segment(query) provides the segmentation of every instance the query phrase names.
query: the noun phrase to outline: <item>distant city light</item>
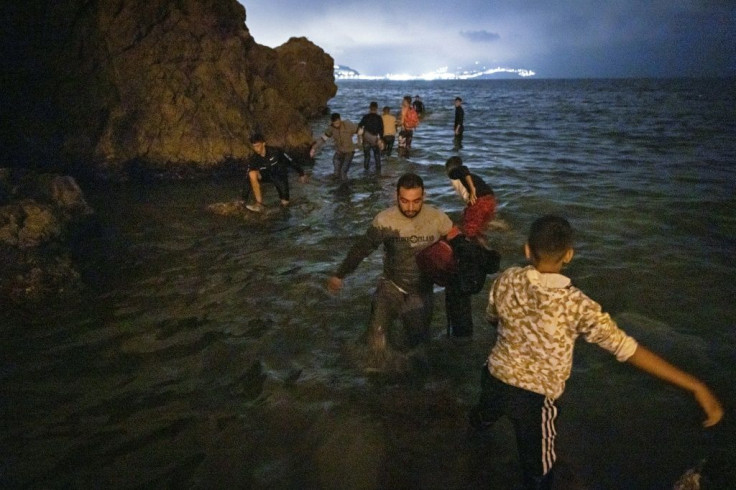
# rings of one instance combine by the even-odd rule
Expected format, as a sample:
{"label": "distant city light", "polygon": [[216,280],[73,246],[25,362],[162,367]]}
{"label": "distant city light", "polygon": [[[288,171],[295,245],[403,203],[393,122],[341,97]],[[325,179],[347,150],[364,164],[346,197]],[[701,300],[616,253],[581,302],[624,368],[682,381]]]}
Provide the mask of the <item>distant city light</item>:
{"label": "distant city light", "polygon": [[397,81],[418,80],[458,80],[479,78],[485,75],[492,75],[498,73],[504,73],[515,74],[521,77],[532,77],[536,75],[534,71],[526,69],[519,69],[499,67],[487,69],[485,66],[480,69],[465,69],[459,68],[454,72],[450,72],[448,67],[441,67],[434,71],[417,75],[405,73],[388,73],[382,76],[364,75],[350,68],[339,65],[334,66],[335,79],[387,80]]}

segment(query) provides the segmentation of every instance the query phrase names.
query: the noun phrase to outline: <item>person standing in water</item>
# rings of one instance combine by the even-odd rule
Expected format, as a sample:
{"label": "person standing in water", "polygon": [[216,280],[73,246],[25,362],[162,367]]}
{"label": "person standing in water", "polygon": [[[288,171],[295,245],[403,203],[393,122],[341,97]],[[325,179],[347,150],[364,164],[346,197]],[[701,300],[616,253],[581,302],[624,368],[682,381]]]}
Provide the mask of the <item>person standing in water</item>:
{"label": "person standing in water", "polygon": [[407,157],[411,148],[414,132],[419,122],[419,116],[412,104],[411,96],[408,95],[403,97],[398,124],[401,128],[399,135],[399,156]]}
{"label": "person standing in water", "polygon": [[711,427],[720,421],[724,413],[721,403],[702,381],[674,366],[639,344],[618,327],[609,314],[603,312],[600,305],[571,284],[570,279],[559,273],[573,258],[573,231],[568,221],[558,216],[546,215],[534,221],[524,248],[526,257],[532,264],[525,267],[511,267],[500,274],[490,289],[486,318],[497,327],[496,339],[481,373],[481,391],[478,404],[470,413],[470,424],[474,430],[481,431],[490,427],[502,416],[507,416],[514,424],[525,489],[549,489],[554,477],[557,400],[562,394],[572,369],[574,344],[580,336],[610,352],[621,362],[626,362],[691,394],[704,411],[706,418],[702,426]]}
{"label": "person standing in water", "polygon": [[369,104],[369,112],[363,116],[358,125],[358,133],[361,137],[364,154],[364,170],[369,171],[370,158],[372,152],[374,158],[376,173],[380,175],[381,169],[381,147],[384,130],[383,119],[378,113],[378,103],[374,101]]}
{"label": "person standing in water", "polygon": [[395,142],[397,121],[395,116],[391,114],[391,110],[389,106],[384,106],[382,112],[383,112],[382,117],[384,133],[383,134],[384,148],[383,152],[386,157],[390,157]]}
{"label": "person standing in water", "polygon": [[456,97],[454,103],[455,107],[454,124],[454,147],[456,151],[462,148],[462,144],[464,129],[464,110],[462,106],[462,102],[463,102],[461,97]]}
{"label": "person standing in water", "polygon": [[[443,211],[424,203],[425,193],[423,179],[414,173],[406,173],[399,178],[396,188],[396,204],[376,215],[367,231],[351,248],[333,276],[329,278],[327,288],[334,293],[342,288],[344,278],[355,270],[364,259],[380,246],[384,247],[383,271],[372,299],[371,314],[366,333],[367,343],[373,351],[384,352],[389,345],[402,350],[430,341],[430,325],[433,309],[433,281],[421,272],[416,257],[419,252],[436,242],[453,228],[453,223]],[[404,331],[394,330],[394,324],[400,318]]]}
{"label": "person standing in water", "polygon": [[331,137],[334,141],[335,145],[335,152],[333,156],[334,175],[337,179],[345,181],[355,153],[356,147],[353,137],[358,131],[358,127],[351,121],[342,119],[339,113],[332,113],[330,125],[324,133],[312,146],[310,150],[310,157],[314,157]]}
{"label": "person standing in water", "polygon": [[419,95],[415,95],[414,100],[412,103],[412,105],[418,114],[420,118],[423,118],[425,114],[425,107],[423,102],[420,96]]}

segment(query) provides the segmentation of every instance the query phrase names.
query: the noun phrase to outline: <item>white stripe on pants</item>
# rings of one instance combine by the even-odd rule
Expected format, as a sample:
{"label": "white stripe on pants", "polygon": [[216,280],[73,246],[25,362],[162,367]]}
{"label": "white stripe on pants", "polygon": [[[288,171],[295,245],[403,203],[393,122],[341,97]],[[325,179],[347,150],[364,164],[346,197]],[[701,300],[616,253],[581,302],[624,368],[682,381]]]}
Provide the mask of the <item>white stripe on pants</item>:
{"label": "white stripe on pants", "polygon": [[556,456],[554,448],[554,444],[556,436],[555,420],[557,416],[557,408],[554,403],[554,400],[546,396],[542,410],[542,458],[543,474],[547,474],[552,468],[556,460]]}

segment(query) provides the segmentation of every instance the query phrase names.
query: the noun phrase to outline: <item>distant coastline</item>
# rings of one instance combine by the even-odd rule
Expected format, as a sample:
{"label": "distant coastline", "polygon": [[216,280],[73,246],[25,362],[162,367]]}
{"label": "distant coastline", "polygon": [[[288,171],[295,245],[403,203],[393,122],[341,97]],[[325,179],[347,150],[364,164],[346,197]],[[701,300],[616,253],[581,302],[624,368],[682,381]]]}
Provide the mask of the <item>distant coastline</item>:
{"label": "distant coastline", "polygon": [[390,73],[379,76],[364,75],[354,69],[347,66],[336,64],[334,68],[335,80],[390,80],[394,81],[411,80],[459,80],[493,78],[529,78],[537,75],[534,71],[526,69],[518,69],[498,67],[492,68],[488,68],[485,66],[475,66],[471,68],[460,68],[452,72],[446,67],[442,67],[434,71],[417,75],[404,73]]}

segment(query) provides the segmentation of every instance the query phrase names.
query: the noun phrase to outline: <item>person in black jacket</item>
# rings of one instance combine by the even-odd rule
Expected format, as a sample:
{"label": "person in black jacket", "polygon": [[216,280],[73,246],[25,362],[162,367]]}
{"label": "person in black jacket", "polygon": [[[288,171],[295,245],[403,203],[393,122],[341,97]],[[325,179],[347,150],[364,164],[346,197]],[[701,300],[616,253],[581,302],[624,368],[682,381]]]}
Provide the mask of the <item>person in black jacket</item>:
{"label": "person in black jacket", "polygon": [[455,108],[454,127],[454,146],[455,150],[459,150],[462,146],[462,142],[464,130],[464,110],[462,106],[462,102],[463,102],[461,97],[456,97],[454,101]]}
{"label": "person in black jacket", "polygon": [[299,175],[299,181],[304,184],[308,179],[302,167],[291,159],[288,155],[278,148],[267,146],[263,134],[256,133],[252,135],[250,141],[254,152],[248,161],[247,168],[248,177],[243,192],[243,200],[248,202],[251,192],[255,199],[255,203],[245,204],[248,211],[261,212],[266,208],[263,204],[261,182],[271,182],[276,187],[282,207],[289,206],[289,191],[288,170],[291,166]]}
{"label": "person in black jacket", "polygon": [[380,174],[381,168],[381,147],[384,131],[383,118],[378,113],[378,102],[372,101],[369,107],[370,112],[363,116],[358,125],[358,131],[361,136],[364,155],[364,167],[366,171],[369,170],[370,157],[371,151],[373,152],[376,170],[376,174]]}

